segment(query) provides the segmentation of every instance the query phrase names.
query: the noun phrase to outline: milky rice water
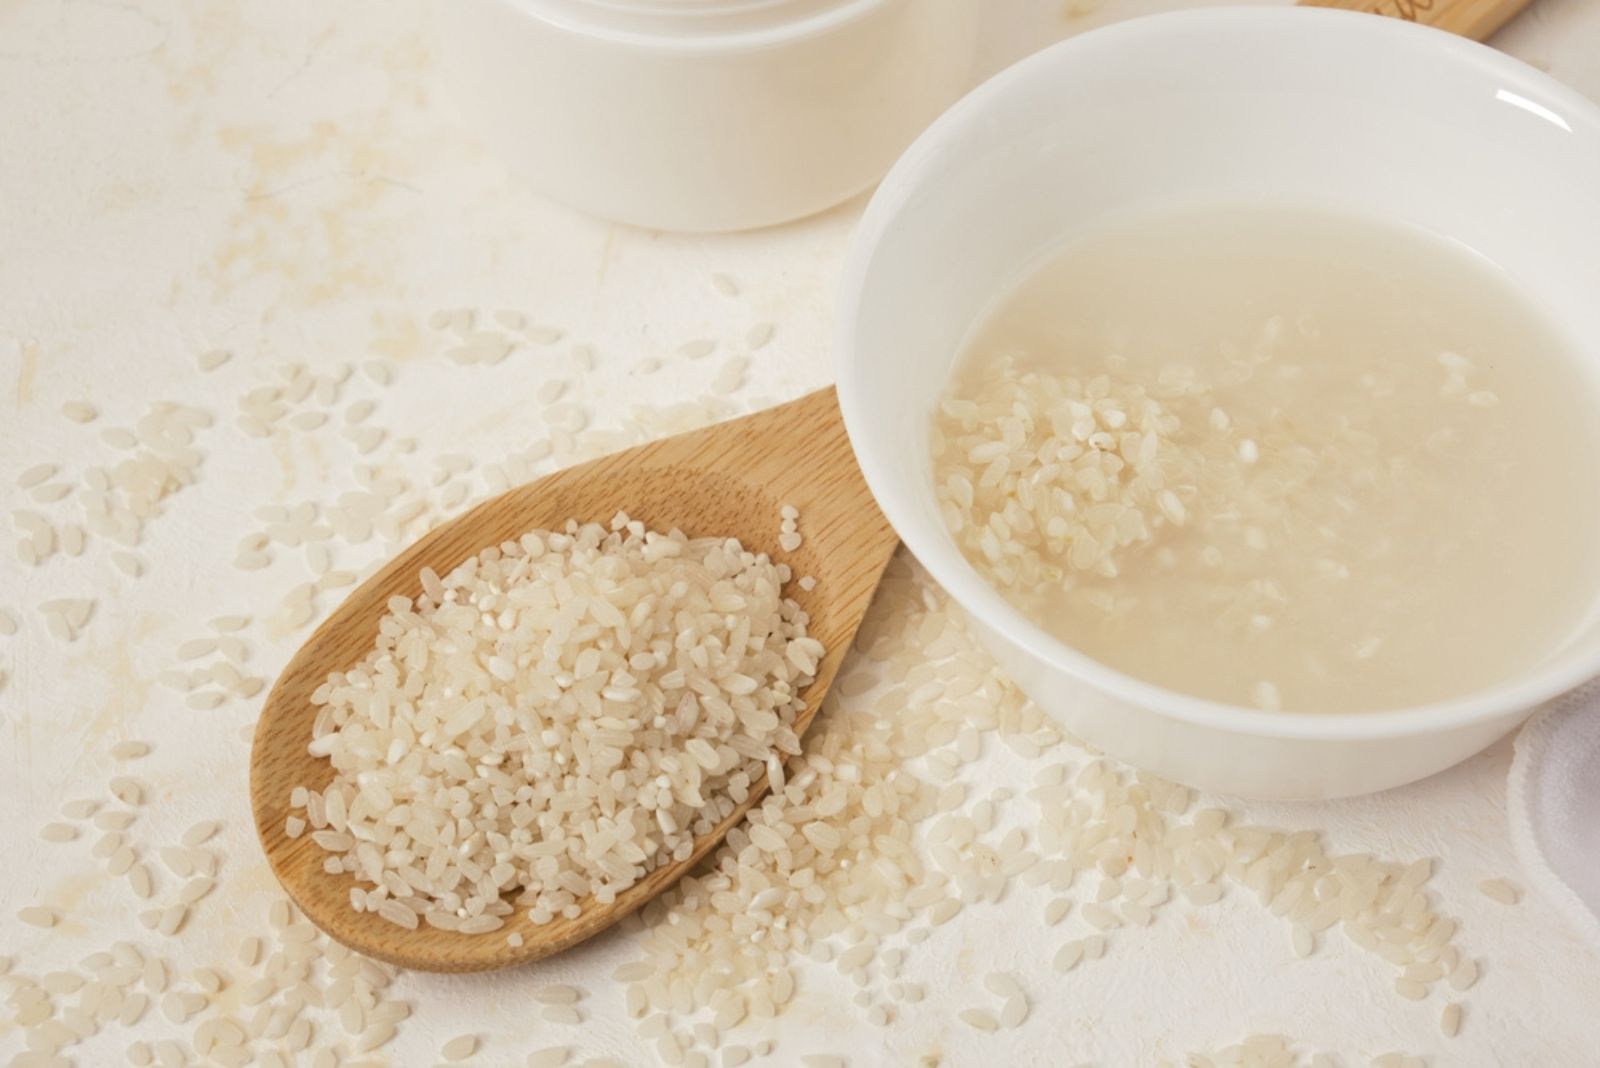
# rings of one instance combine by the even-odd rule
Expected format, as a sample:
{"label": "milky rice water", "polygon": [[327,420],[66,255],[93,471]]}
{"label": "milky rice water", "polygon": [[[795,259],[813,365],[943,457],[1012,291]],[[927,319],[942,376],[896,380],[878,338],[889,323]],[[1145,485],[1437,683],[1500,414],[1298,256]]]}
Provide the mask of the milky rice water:
{"label": "milky rice water", "polygon": [[1066,241],[997,300],[968,336],[930,435],[937,491],[946,523],[968,559],[1016,606],[1073,648],[1140,679],[1217,701],[1304,712],[1393,709],[1465,694],[1527,669],[1572,630],[1595,601],[1594,542],[1600,534],[1596,435],[1584,412],[1593,406],[1575,355],[1503,273],[1466,250],[1422,232],[1342,214],[1280,208],[1159,212],[1115,221]]}

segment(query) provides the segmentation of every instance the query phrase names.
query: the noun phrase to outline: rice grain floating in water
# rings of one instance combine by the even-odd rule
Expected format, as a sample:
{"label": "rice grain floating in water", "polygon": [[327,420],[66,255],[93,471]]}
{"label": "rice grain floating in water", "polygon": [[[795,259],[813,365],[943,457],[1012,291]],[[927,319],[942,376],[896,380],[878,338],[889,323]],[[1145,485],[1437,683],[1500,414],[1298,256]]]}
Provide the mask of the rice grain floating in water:
{"label": "rice grain floating in water", "polygon": [[1278,208],[1167,211],[1111,222],[1056,249],[974,326],[931,424],[935,492],[948,530],[967,558],[1013,605],[1076,649],[1130,675],[1195,696],[1289,713],[1397,708],[1445,699],[1503,682],[1543,659],[1575,627],[1600,587],[1600,566],[1588,547],[1600,539],[1600,443],[1590,411],[1595,390],[1565,341],[1492,267],[1428,235],[1353,216]]}
{"label": "rice grain floating in water", "polygon": [[571,523],[559,532],[537,531],[484,551],[443,578],[424,568],[420,598],[392,598],[375,646],[359,667],[332,675],[311,697],[318,709],[310,752],[331,761],[337,774],[324,791],[308,791],[298,803],[332,867],[371,887],[352,903],[407,928],[418,922],[461,933],[488,933],[514,911],[508,893],[536,925],[579,914],[588,898],[605,905],[656,867],[689,857],[695,837],[709,832],[784,757],[800,751],[793,724],[824,647],[806,634],[807,615],[781,592],[790,569],[727,539],[657,533],[619,514],[608,526]]}

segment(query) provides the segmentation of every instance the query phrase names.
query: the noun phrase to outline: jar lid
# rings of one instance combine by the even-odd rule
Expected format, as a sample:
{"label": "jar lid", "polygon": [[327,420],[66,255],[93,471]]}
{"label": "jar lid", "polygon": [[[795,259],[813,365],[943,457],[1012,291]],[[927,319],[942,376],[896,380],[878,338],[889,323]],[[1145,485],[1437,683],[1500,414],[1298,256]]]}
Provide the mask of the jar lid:
{"label": "jar lid", "polygon": [[645,47],[672,49],[712,47],[734,49],[752,48],[820,33],[853,20],[873,8],[883,6],[885,0],[508,0],[508,5],[569,31]]}

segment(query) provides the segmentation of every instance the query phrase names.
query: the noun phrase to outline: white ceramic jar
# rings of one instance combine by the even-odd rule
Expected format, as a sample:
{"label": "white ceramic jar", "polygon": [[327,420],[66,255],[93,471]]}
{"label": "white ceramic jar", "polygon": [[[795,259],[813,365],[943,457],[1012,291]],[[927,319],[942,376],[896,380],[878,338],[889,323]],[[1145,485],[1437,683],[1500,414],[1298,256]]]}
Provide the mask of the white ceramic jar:
{"label": "white ceramic jar", "polygon": [[968,88],[973,73],[979,0],[448,0],[444,7],[447,76],[467,122],[522,175],[545,194],[588,213],[650,228],[693,231],[735,230],[780,223],[822,210],[870,187],[923,128]]}

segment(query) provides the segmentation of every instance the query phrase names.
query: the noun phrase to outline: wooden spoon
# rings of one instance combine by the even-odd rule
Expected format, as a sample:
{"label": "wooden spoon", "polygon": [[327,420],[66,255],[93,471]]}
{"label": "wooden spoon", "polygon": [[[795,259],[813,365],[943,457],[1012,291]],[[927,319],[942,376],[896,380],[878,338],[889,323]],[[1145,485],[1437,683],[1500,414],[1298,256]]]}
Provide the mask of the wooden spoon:
{"label": "wooden spoon", "polygon": [[[483,549],[536,529],[555,529],[570,520],[607,522],[620,509],[654,529],[680,528],[690,535],[729,535],[819,581],[809,593],[793,582],[787,591],[810,615],[808,631],[827,647],[794,728],[802,733],[813,719],[857,630],[897,540],[863,480],[849,445],[834,390],[829,388],[768,411],[627,450],[566,469],[492,499],[424,536],[350,595],[300,649],[277,681],[260,715],[251,756],[251,796],[258,833],[273,870],[294,902],[329,936],[363,954],[409,968],[452,973],[500,968],[544,957],[599,933],[667,888],[712,849],[766,790],[765,776],[712,832],[696,840],[690,859],[658,868],[604,907],[589,901],[578,918],[535,926],[520,908],[493,934],[465,935],[422,926],[409,931],[349,905],[353,876],[323,871],[324,851],[307,836],[291,839],[284,832],[293,787],[324,788],[334,776],[329,761],[308,754],[314,715],[309,696],[332,672],[350,669],[371,649],[389,597],[421,595],[420,570],[427,565],[442,575]],[[778,552],[779,510],[786,503],[798,508],[804,544],[793,553]],[[513,931],[523,936],[520,947],[506,942]]]}
{"label": "wooden spoon", "polygon": [[1405,19],[1480,41],[1487,39],[1527,5],[1531,0],[1299,0],[1302,5],[1362,11]]}

